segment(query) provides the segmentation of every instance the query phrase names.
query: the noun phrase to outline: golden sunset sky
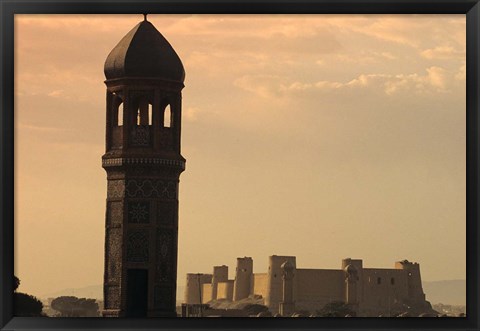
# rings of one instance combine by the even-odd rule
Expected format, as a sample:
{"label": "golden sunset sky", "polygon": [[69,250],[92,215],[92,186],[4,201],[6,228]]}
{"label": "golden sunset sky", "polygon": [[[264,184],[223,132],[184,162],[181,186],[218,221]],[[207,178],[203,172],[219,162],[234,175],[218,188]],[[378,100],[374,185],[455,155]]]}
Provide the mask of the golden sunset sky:
{"label": "golden sunset sky", "polygon": [[[180,178],[178,285],[184,285],[186,272],[211,272],[213,265],[228,264],[233,279],[236,257],[252,256],[255,272],[266,272],[268,255],[296,255],[298,268],[340,268],[342,257],[362,258],[366,267],[391,268],[396,260],[406,259],[420,263],[423,280],[466,279],[465,214],[465,146],[465,15],[148,15],[148,19],[168,39],[184,63],[186,78],[183,99],[182,155],[187,159],[187,168]],[[109,51],[144,17],[140,15],[15,15],[15,273],[21,280],[20,290],[38,296],[67,288],[103,284],[104,234],[107,180],[101,162],[105,141],[105,91],[103,65]]]}

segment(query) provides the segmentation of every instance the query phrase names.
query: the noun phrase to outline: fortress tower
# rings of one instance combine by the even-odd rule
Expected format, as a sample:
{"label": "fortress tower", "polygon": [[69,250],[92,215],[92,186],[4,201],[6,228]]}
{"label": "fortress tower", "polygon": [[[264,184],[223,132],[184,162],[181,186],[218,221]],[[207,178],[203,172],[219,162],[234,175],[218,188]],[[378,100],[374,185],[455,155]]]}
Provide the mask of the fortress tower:
{"label": "fortress tower", "polygon": [[188,273],[186,279],[185,295],[184,299],[184,303],[189,304],[201,304],[202,302],[203,291],[202,290],[204,284],[210,284],[212,281],[212,275],[210,274],[192,273]]}
{"label": "fortress tower", "polygon": [[224,265],[220,266],[215,266],[213,267],[212,288],[212,294],[211,299],[213,300],[217,299],[218,287],[218,283],[223,282],[227,282],[228,280],[228,266]]}
{"label": "fortress tower", "polygon": [[177,265],[178,203],[178,191],[179,177],[185,168],[185,161],[180,152],[181,122],[181,95],[185,74],[181,61],[170,44],[149,21],[145,19],[128,32],[107,57],[104,69],[106,80],[106,152],[102,158],[102,166],[106,170],[108,183],[107,190],[105,254],[104,287],[104,316],[129,317],[139,317],[176,316],[175,309]]}
{"label": "fortress tower", "polygon": [[412,263],[407,260],[403,260],[395,263],[395,268],[398,269],[407,271],[407,276],[408,296],[411,301],[419,301],[421,302],[425,300],[425,295],[423,291],[420,273],[420,267],[418,263]]}
{"label": "fortress tower", "polygon": [[237,301],[248,297],[250,293],[253,274],[253,259],[250,257],[245,257],[243,258],[237,258],[237,264],[235,276],[234,290],[233,295],[233,300]]}
{"label": "fortress tower", "polygon": [[[283,300],[283,276],[284,271],[281,266],[286,262],[290,262],[288,264],[288,270],[290,270],[289,277],[296,279],[296,257],[292,256],[281,256],[273,255],[269,257],[269,265],[267,275],[267,285],[265,299],[265,305],[269,307],[271,311],[278,312],[279,310],[279,305]],[[293,284],[292,295],[294,299],[296,295],[296,285],[294,280]]]}

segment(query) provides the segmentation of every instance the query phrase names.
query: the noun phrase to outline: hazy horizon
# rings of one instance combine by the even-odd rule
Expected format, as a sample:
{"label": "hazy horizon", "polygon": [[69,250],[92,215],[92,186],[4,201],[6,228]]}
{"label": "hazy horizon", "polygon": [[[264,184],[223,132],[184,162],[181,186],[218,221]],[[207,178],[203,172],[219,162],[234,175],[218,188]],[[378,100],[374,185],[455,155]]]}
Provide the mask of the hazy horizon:
{"label": "hazy horizon", "polygon": [[[466,280],[444,280],[442,281],[435,281],[431,282],[427,281],[422,281],[423,289],[426,295],[428,301],[434,304],[443,303],[441,304],[466,305]],[[81,288],[73,288],[61,289],[55,292],[44,293],[44,294],[38,296],[43,300],[60,296],[73,296],[90,298],[94,298],[99,300],[103,300],[103,284],[96,284]],[[177,301],[183,301],[185,285],[179,284],[177,286]]]}
{"label": "hazy horizon", "polygon": [[[465,15],[148,15],[148,19],[168,39],[182,60],[187,75],[183,92],[182,154],[187,160],[185,172],[180,176],[179,205],[178,285],[184,285],[186,273],[211,273],[213,265],[228,265],[233,279],[236,257],[252,256],[255,272],[265,272],[269,255],[295,255],[298,268],[338,269],[344,257],[363,259],[365,268],[392,268],[396,260],[419,261],[423,281],[466,279],[466,236]],[[15,272],[22,282],[19,290],[35,295],[103,283],[106,188],[106,175],[100,164],[105,142],[105,90],[103,64],[110,50],[144,17],[140,15],[15,15]]]}

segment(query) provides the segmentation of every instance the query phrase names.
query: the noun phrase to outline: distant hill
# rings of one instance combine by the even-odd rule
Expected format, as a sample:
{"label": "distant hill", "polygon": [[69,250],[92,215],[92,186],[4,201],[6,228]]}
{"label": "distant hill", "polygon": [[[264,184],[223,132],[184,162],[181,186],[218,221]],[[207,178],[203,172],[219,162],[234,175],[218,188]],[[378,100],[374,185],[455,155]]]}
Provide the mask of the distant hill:
{"label": "distant hill", "polygon": [[[92,298],[100,300],[103,300],[103,285],[94,285],[80,288],[70,288],[64,289],[54,292],[47,293],[40,296],[43,299],[60,297],[61,296],[75,296],[81,298]],[[185,287],[180,285],[177,288],[177,301],[183,300],[184,296],[184,291]]]}
{"label": "distant hill", "polygon": [[60,297],[61,296],[75,296],[81,298],[91,298],[101,300],[103,300],[103,285],[94,285],[80,288],[70,288],[64,289],[54,292],[47,293],[39,297],[43,299]]}
{"label": "distant hill", "polygon": [[434,304],[440,303],[452,305],[466,305],[466,280],[445,280],[441,281],[425,281],[422,283],[424,292],[427,300]]}
{"label": "distant hill", "polygon": [[[426,295],[428,301],[434,304],[440,303],[454,305],[466,305],[466,280],[444,280],[442,281],[423,281],[423,289]],[[94,285],[80,288],[70,288],[45,294],[39,297],[46,299],[49,298],[55,298],[61,296],[72,296],[98,299],[103,300],[103,285]],[[184,297],[184,292],[185,286],[179,285],[177,288],[177,301],[182,301]]]}

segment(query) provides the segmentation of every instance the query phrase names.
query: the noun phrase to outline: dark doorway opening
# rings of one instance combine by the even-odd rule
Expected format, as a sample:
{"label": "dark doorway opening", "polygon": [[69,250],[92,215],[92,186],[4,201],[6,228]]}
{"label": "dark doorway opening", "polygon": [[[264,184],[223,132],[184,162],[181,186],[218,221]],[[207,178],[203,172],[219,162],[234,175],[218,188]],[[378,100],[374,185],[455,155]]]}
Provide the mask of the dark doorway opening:
{"label": "dark doorway opening", "polygon": [[148,273],[146,269],[128,269],[127,274],[127,304],[126,317],[147,317],[148,288]]}

